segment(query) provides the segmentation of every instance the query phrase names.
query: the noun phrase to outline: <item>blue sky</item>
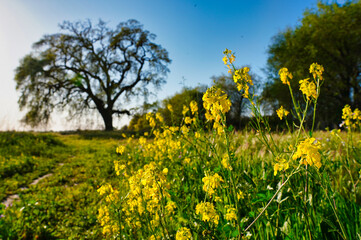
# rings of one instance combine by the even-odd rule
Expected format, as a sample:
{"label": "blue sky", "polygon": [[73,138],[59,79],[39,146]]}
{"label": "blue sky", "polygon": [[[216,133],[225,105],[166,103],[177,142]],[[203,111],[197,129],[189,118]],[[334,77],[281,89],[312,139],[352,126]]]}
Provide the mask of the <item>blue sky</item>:
{"label": "blue sky", "polygon": [[[253,71],[265,80],[262,70],[266,66],[267,56],[267,49],[273,36],[288,27],[292,27],[299,23],[306,8],[313,8],[317,5],[317,0],[207,0],[106,0],[102,1],[88,0],[51,0],[0,0],[0,70],[1,74],[0,103],[0,130],[27,130],[18,122],[25,113],[19,111],[17,101],[19,94],[15,89],[14,70],[18,65],[20,59],[31,51],[31,45],[45,35],[59,32],[58,24],[65,20],[73,21],[89,19],[95,21],[102,19],[112,26],[129,19],[135,19],[144,25],[145,29],[157,35],[155,42],[168,50],[172,63],[169,67],[170,72],[167,78],[167,82],[157,94],[159,100],[168,97],[181,90],[182,84],[192,87],[202,84],[211,85],[211,76],[220,75],[227,72],[222,62],[222,53],[225,48],[233,50],[236,54],[236,66],[249,65]],[[53,115],[53,122],[46,130],[63,130],[72,128],[61,114]],[[127,122],[125,118],[115,126],[119,127]]]}

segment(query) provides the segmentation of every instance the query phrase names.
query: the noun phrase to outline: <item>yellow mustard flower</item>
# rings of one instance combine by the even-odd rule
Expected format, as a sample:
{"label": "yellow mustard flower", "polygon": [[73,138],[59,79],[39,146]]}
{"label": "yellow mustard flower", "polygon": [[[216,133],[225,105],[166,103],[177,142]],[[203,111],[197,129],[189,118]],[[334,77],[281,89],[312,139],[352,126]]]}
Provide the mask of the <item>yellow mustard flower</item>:
{"label": "yellow mustard flower", "polygon": [[193,101],[190,102],[190,107],[192,114],[193,114],[198,111],[198,106],[197,102],[193,100]]}
{"label": "yellow mustard flower", "polygon": [[126,167],[126,165],[124,164],[120,164],[120,162],[118,161],[114,161],[115,171],[118,176],[120,175],[121,171],[123,171]]}
{"label": "yellow mustard flower", "polygon": [[318,168],[322,167],[321,160],[321,156],[319,152],[319,150],[321,147],[321,143],[315,140],[317,139],[314,138],[307,138],[306,140],[302,141],[298,144],[297,149],[294,155],[293,154],[293,159],[300,159],[300,163],[306,165],[314,165]]}
{"label": "yellow mustard flower", "polygon": [[125,146],[124,145],[120,145],[122,146],[118,146],[116,149],[116,152],[119,154],[123,154],[125,150]]}
{"label": "yellow mustard flower", "polygon": [[168,104],[167,107],[170,112],[173,112],[173,108],[171,104]]}
{"label": "yellow mustard flower", "polygon": [[202,202],[196,205],[196,214],[202,215],[201,216],[203,221],[213,222],[214,224],[218,225],[219,221],[219,216],[216,211],[213,204],[208,202]]}
{"label": "yellow mustard flower", "polygon": [[189,229],[185,227],[183,227],[179,229],[178,230],[176,234],[176,240],[188,240],[192,238],[192,237],[191,233]]}
{"label": "yellow mustard flower", "polygon": [[291,73],[287,71],[289,70],[286,68],[282,68],[278,71],[280,72],[278,73],[283,84],[290,85],[290,83],[288,79],[292,79],[293,77]]}
{"label": "yellow mustard flower", "polygon": [[215,121],[214,128],[215,129],[216,129],[218,133],[220,133],[222,129],[221,119],[223,114],[227,113],[230,109],[231,105],[231,101],[228,99],[227,95],[224,91],[214,86],[210,88],[209,88],[203,96],[203,105],[206,110],[206,112],[205,116],[208,121]]}
{"label": "yellow mustard flower", "polygon": [[183,105],[182,115],[186,115],[186,114],[189,110],[189,108],[187,106]]}
{"label": "yellow mustard flower", "polygon": [[318,95],[317,97],[316,87],[315,83],[309,81],[309,78],[302,80],[299,81],[300,86],[299,90],[300,89],[305,96],[306,94],[307,99],[310,100],[311,96],[313,99],[317,99]]}
{"label": "yellow mustard flower", "polygon": [[223,181],[222,177],[216,173],[212,176],[207,176],[202,179],[203,183],[204,183],[203,188],[204,191],[211,195],[215,193],[215,191],[220,185]]}
{"label": "yellow mustard flower", "polygon": [[322,74],[324,70],[323,66],[316,63],[312,63],[310,66],[309,72],[312,74],[314,79],[316,79],[317,76],[319,80],[323,80]]}
{"label": "yellow mustard flower", "polygon": [[233,79],[237,86],[238,91],[244,91],[243,95],[245,98],[249,98],[249,89],[252,84],[253,86],[253,82],[250,75],[249,74],[250,69],[247,67],[245,67],[241,69],[238,69],[234,72]]}
{"label": "yellow mustard flower", "polygon": [[189,124],[188,125],[192,123],[192,118],[188,117],[187,116],[184,120],[185,124]]}
{"label": "yellow mustard flower", "polygon": [[224,154],[223,158],[222,159],[221,163],[223,167],[229,170],[232,170],[232,167],[231,167],[229,159],[228,154]]}
{"label": "yellow mustard flower", "polygon": [[164,119],[162,115],[158,112],[156,114],[156,119],[160,122],[164,122]]}
{"label": "yellow mustard flower", "polygon": [[236,209],[230,205],[228,205],[225,207],[226,209],[225,219],[229,221],[236,220],[237,220]]}
{"label": "yellow mustard flower", "polygon": [[166,206],[165,207],[166,210],[168,215],[170,215],[174,214],[175,211],[173,210],[176,209],[176,204],[172,201],[168,201]]}
{"label": "yellow mustard flower", "polygon": [[237,194],[237,198],[238,200],[243,199],[245,198],[245,194],[240,190]]}
{"label": "yellow mustard flower", "polygon": [[276,110],[276,112],[278,116],[280,119],[281,121],[282,119],[282,118],[287,116],[289,113],[289,111],[285,110],[282,105],[280,108]]}
{"label": "yellow mustard flower", "polygon": [[156,123],[152,113],[150,112],[146,114],[146,120],[150,121],[149,122],[149,124],[153,129],[156,125]]}
{"label": "yellow mustard flower", "polygon": [[289,163],[284,159],[280,159],[282,160],[278,160],[278,161],[274,166],[274,176],[276,176],[278,172],[278,171],[287,170],[289,167]]}
{"label": "yellow mustard flower", "polygon": [[361,126],[361,112],[357,107],[353,112],[349,105],[345,105],[345,106],[342,110],[342,119],[344,120],[344,124],[348,127],[352,128],[356,128],[357,126]]}

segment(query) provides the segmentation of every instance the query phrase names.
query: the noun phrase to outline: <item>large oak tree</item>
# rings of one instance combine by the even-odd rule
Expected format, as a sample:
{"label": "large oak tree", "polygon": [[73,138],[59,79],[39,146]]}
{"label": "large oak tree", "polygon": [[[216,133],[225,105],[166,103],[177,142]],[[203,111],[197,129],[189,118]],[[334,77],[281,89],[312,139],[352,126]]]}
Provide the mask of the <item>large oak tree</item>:
{"label": "large oak tree", "polygon": [[149,94],[149,84],[153,84],[156,88],[165,82],[165,76],[169,71],[167,66],[170,62],[167,51],[159,45],[154,43],[155,35],[143,29],[142,25],[137,20],[130,20],[121,23],[114,29],[107,27],[106,23],[100,20],[95,26],[89,20],[84,22],[65,22],[60,25],[61,33],[46,35],[32,46],[34,51],[23,58],[17,68],[15,77],[17,90],[21,93],[18,103],[21,109],[28,109],[23,121],[32,126],[48,122],[51,114],[55,110],[63,111],[67,109],[71,117],[80,117],[94,110],[98,111],[104,121],[105,130],[113,130],[113,115],[130,114],[129,105],[125,100],[140,94]]}

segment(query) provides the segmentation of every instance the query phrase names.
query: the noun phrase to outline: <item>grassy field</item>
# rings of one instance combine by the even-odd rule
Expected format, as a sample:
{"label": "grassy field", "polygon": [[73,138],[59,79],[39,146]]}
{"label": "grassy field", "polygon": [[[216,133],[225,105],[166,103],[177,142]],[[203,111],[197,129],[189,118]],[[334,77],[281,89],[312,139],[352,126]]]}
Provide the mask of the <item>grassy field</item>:
{"label": "grassy field", "polygon": [[[93,139],[79,135],[41,134],[23,133],[0,133],[1,145],[0,150],[2,155],[1,164],[1,199],[4,200],[7,195],[19,193],[20,201],[14,202],[12,207],[2,210],[0,221],[0,235],[4,239],[39,239],[67,238],[80,239],[86,238],[97,239],[101,238],[100,226],[97,222],[97,210],[100,198],[96,191],[99,186],[106,181],[113,181],[115,175],[113,165],[113,161],[116,156],[115,148],[119,145],[120,141],[111,139]],[[54,174],[42,180],[36,185],[28,186],[34,179],[49,173]],[[20,187],[29,188],[21,191]]]}
{"label": "grassy field", "polygon": [[[202,99],[205,112],[200,113],[197,102],[193,101],[183,106],[181,126],[167,126],[161,113],[147,113],[146,118],[152,131],[127,135],[120,133],[89,132],[58,134],[41,134],[9,132],[0,134],[0,195],[3,200],[17,192],[20,199],[7,208],[1,206],[0,227],[0,238],[5,239],[174,239],[178,240],[197,239],[361,239],[361,191],[360,187],[361,163],[361,111],[346,105],[342,111],[342,130],[314,132],[317,105],[322,79],[323,66],[314,63],[309,67],[312,77],[299,81],[304,103],[295,100],[289,80],[292,76],[285,67],[279,71],[280,79],[288,88],[292,97],[293,109],[286,110],[281,105],[276,113],[288,131],[272,132],[267,116],[263,115],[256,96],[250,94],[249,90],[253,83],[247,67],[236,69],[232,64],[235,58],[231,51],[226,49],[223,60],[232,74],[238,89],[249,102],[252,118],[250,131],[236,132],[226,124],[227,113],[231,107],[231,102],[224,91],[214,86],[207,90]],[[172,106],[167,106],[170,116],[174,117]]]}
{"label": "grassy field", "polygon": [[[158,233],[162,237],[162,227],[166,228],[170,238],[175,238],[177,231],[183,227],[190,229],[194,239],[224,239],[235,238],[250,224],[265,206],[290,173],[290,169],[274,176],[273,156],[259,140],[257,134],[251,132],[233,133],[231,146],[235,154],[233,161],[232,178],[238,193],[239,223],[234,219],[227,220],[227,206],[235,200],[229,199],[231,189],[227,185],[228,172],[222,163],[222,156],[215,156],[211,151],[216,151],[222,155],[226,145],[220,138],[215,138],[214,146],[204,144],[206,140],[201,138],[193,142],[181,140],[178,147],[172,146],[173,137],[164,142],[162,137],[148,139],[140,138],[125,140],[118,134],[107,137],[94,133],[66,135],[6,132],[0,134],[1,168],[1,199],[18,192],[20,200],[14,202],[12,206],[1,210],[0,227],[1,238],[6,239],[96,239],[114,236],[118,238],[135,239],[146,239]],[[316,132],[314,136],[322,143],[322,158],[323,166],[318,170],[312,168],[295,173],[258,220],[244,235],[254,239],[312,239],[342,239],[343,228],[348,239],[358,239],[361,226],[360,221],[361,192],[358,184],[360,165],[360,134],[354,134],[352,141],[356,144],[347,151],[347,133],[340,133],[339,137],[329,132]],[[164,214],[171,214],[165,218],[164,227],[154,222],[151,228],[147,222],[156,221],[156,215],[149,212],[138,216],[134,215],[132,221],[128,222],[126,210],[120,208],[126,202],[116,201],[109,209],[121,209],[116,231],[123,232],[123,238],[112,230],[103,232],[104,222],[99,217],[99,209],[108,204],[107,200],[96,191],[103,185],[111,184],[120,199],[133,191],[129,179],[132,174],[142,179],[138,170],[158,159],[162,162],[152,169],[167,195],[164,199]],[[204,221],[195,210],[197,205],[206,199],[216,205],[218,221]],[[223,180],[213,193],[205,191],[203,178],[207,175],[213,177],[216,172]],[[278,148],[287,149],[293,142],[294,136],[290,134],[272,134],[273,138]],[[48,173],[54,173],[35,185],[28,186],[35,179]],[[118,177],[114,164],[114,159],[120,164],[126,165]],[[115,152],[118,146],[125,146],[123,154]],[[142,191],[147,192],[146,185],[142,185]],[[309,187],[305,195],[305,184]],[[154,150],[148,148],[155,145]],[[170,202],[175,204],[172,208]]]}

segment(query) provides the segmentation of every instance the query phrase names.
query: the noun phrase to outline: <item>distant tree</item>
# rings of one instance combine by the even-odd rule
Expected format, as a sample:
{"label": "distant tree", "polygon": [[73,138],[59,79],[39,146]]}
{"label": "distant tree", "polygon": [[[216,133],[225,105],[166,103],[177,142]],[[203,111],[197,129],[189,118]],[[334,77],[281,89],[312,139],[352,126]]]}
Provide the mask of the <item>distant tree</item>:
{"label": "distant tree", "polygon": [[127,100],[136,95],[149,93],[147,86],[152,83],[156,88],[165,82],[164,78],[169,71],[167,66],[171,61],[166,50],[153,42],[156,36],[148,31],[144,30],[142,25],[137,20],[130,20],[121,23],[114,29],[109,29],[101,19],[95,26],[89,21],[72,23],[67,21],[60,25],[61,30],[65,32],[45,36],[33,46],[34,52],[24,57],[17,68],[15,77],[17,90],[22,94],[18,102],[21,109],[29,109],[23,119],[25,123],[35,126],[41,123],[47,123],[54,109],[61,111],[68,110],[70,117],[79,117],[93,109],[99,112],[104,122],[105,130],[113,130],[113,115],[129,114],[129,104],[125,104]]}
{"label": "distant tree", "polygon": [[[202,111],[203,107],[203,103],[202,99],[203,95],[206,90],[206,87],[196,87],[194,88],[184,87],[181,92],[177,93],[170,97],[163,100],[161,106],[161,108],[157,111],[161,113],[164,118],[165,123],[168,125],[172,125],[179,126],[183,120],[183,116],[182,112],[183,110],[183,106],[189,107],[191,101],[196,101],[198,105],[198,109],[199,109],[198,113],[203,113]],[[172,105],[173,113],[168,109],[168,105]],[[201,115],[198,116],[202,119],[204,117]]]}
{"label": "distant tree", "polygon": [[311,77],[309,73],[309,67],[314,61],[324,66],[324,81],[319,99],[317,111],[318,121],[321,127],[332,126],[340,122],[341,116],[341,110],[344,105],[349,104],[353,107],[361,108],[361,1],[355,1],[352,2],[348,1],[343,6],[335,3],[330,5],[320,2],[317,4],[318,8],[305,11],[301,24],[293,29],[289,28],[275,36],[268,50],[269,57],[267,67],[267,72],[270,80],[266,85],[263,92],[263,98],[267,100],[274,109],[282,105],[291,110],[291,98],[286,85],[283,85],[279,79],[278,72],[280,68],[285,67],[294,75],[291,85],[295,91],[295,96],[299,101],[303,98],[298,90],[299,88],[298,81],[305,78]]}

